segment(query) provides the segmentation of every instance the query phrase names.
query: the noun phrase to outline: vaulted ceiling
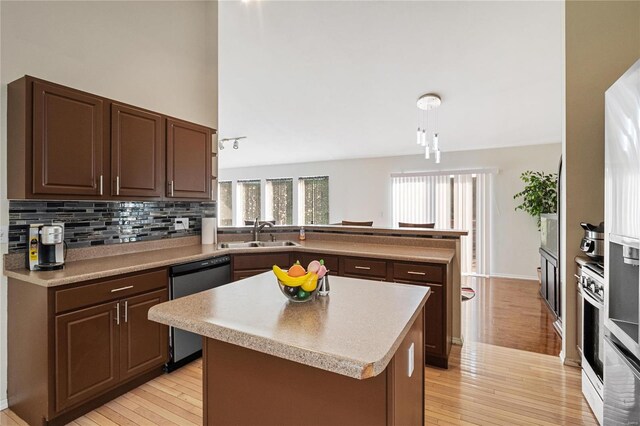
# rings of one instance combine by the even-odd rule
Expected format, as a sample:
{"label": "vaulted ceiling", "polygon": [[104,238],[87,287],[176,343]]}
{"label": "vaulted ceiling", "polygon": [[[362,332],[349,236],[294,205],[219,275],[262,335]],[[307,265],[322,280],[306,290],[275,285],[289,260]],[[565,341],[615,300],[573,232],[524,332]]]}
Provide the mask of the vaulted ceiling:
{"label": "vaulted ceiling", "polygon": [[422,94],[435,91],[442,97],[443,104],[438,110],[438,124],[443,152],[559,142],[561,138],[563,58],[563,2],[504,2],[360,1],[344,2],[322,1],[219,2],[219,138],[248,136],[237,151],[229,147],[220,153],[220,168],[336,159],[415,154],[422,152],[415,142],[417,119],[416,99]]}

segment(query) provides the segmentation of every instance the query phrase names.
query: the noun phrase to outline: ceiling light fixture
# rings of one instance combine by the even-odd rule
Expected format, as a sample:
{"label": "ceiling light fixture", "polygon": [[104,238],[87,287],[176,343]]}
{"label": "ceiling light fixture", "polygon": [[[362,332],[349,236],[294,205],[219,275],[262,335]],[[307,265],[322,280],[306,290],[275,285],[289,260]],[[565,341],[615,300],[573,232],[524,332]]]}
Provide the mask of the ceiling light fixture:
{"label": "ceiling light fixture", "polygon": [[[440,163],[441,156],[439,146],[439,141],[437,108],[441,105],[442,101],[439,95],[433,93],[429,93],[419,97],[417,101],[418,115],[418,122],[417,133],[418,145],[425,147],[425,159],[430,159],[431,152],[435,153],[435,162]],[[433,114],[432,123],[433,131],[429,133],[429,116]],[[426,134],[433,135],[430,141]]]}
{"label": "ceiling light fixture", "polygon": [[239,141],[248,137],[244,136],[240,136],[242,137],[225,138],[220,140],[218,143],[219,150],[222,150],[226,147],[224,146],[226,142],[233,142],[233,146],[232,144],[233,149],[239,149]]}

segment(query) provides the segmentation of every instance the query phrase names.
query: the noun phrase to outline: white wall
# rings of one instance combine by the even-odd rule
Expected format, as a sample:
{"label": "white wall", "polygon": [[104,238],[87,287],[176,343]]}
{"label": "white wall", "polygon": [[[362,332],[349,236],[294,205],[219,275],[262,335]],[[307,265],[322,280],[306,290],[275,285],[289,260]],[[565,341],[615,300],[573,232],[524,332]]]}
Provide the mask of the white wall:
{"label": "white wall", "polygon": [[525,170],[541,170],[547,172],[556,172],[561,152],[561,143],[553,144],[513,148],[452,152],[444,152],[441,164],[437,166],[432,160],[428,161],[421,156],[405,156],[333,161],[226,169],[222,163],[219,175],[220,180],[328,175],[330,184],[330,222],[337,222],[343,220],[374,220],[374,226],[392,226],[390,173],[435,170],[450,170],[476,168],[498,168],[499,172],[494,179],[494,202],[492,207],[491,264],[491,275],[536,278],[536,268],[539,264],[539,236],[534,219],[522,212],[514,212],[516,204],[512,196],[523,188],[519,176]]}
{"label": "white wall", "polygon": [[[154,1],[136,2],[51,2],[1,1],[0,6],[1,53],[0,58],[1,110],[0,153],[0,224],[8,224],[8,204],[6,200],[6,84],[27,74],[217,128],[217,2]],[[0,282],[0,408],[6,399],[6,280],[2,275]],[[2,245],[2,253],[6,253],[6,245]]]}

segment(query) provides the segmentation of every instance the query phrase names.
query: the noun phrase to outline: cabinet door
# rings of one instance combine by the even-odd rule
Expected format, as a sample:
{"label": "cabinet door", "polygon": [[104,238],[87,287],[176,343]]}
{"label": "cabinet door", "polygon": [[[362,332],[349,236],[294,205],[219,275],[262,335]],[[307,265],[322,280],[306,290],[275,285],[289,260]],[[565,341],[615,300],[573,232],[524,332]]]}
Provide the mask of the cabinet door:
{"label": "cabinet door", "polygon": [[547,270],[547,263],[548,263],[545,257],[541,255],[540,259],[541,275],[541,284],[540,293],[542,297],[546,300],[547,300],[548,294],[547,287],[548,289]]}
{"label": "cabinet door", "polygon": [[441,285],[433,284],[427,284],[431,290],[431,294],[425,305],[425,335],[424,339],[426,352],[438,355],[444,353],[445,346],[444,337],[446,320],[443,314],[444,304],[444,290]]}
{"label": "cabinet door", "polygon": [[104,108],[102,99],[73,90],[34,81],[33,91],[33,194],[44,194],[99,196],[103,194],[103,136],[104,132],[103,121]]}
{"label": "cabinet door", "polygon": [[83,402],[117,384],[119,378],[118,367],[116,363],[118,343],[117,302],[112,302],[71,312],[67,314],[57,316],[55,320],[55,355],[56,411],[60,411],[66,408]]}
{"label": "cabinet door", "polygon": [[557,311],[557,296],[556,291],[555,270],[555,266],[551,262],[547,262],[546,266],[546,270],[542,274],[546,274],[547,292],[547,300],[550,306],[555,314]]}
{"label": "cabinet door", "polygon": [[111,119],[111,171],[112,187],[111,195],[116,196],[141,197],[161,197],[163,193],[164,155],[164,137],[161,116],[153,113],[113,103],[111,109],[112,114]]}
{"label": "cabinet door", "polygon": [[120,352],[120,370],[121,380],[123,380],[162,365],[168,360],[168,339],[169,331],[167,326],[148,320],[147,316],[150,307],[168,300],[167,289],[144,294],[126,299],[120,302],[121,307]]}
{"label": "cabinet door", "polygon": [[210,129],[190,123],[168,119],[167,124],[167,196],[173,198],[207,199],[211,197],[210,191],[211,179],[211,146],[212,142]]}

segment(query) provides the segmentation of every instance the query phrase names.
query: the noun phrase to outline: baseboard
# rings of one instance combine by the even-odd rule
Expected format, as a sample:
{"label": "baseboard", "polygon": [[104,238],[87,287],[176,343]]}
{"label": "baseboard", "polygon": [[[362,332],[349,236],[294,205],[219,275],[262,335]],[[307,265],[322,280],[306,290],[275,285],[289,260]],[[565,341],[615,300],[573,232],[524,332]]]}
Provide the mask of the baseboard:
{"label": "baseboard", "polygon": [[0,411],[8,408],[8,399],[3,399],[1,400],[0,401]]}
{"label": "baseboard", "polygon": [[525,280],[538,281],[538,277],[536,276],[530,276],[514,274],[513,274],[492,273],[491,276],[493,278],[499,278],[512,279]]}
{"label": "baseboard", "polygon": [[463,342],[463,338],[452,337],[452,341],[451,341],[453,345],[463,346],[464,340]]}

